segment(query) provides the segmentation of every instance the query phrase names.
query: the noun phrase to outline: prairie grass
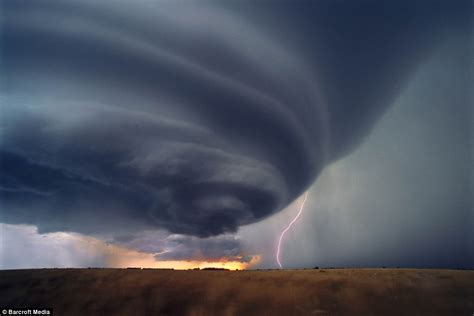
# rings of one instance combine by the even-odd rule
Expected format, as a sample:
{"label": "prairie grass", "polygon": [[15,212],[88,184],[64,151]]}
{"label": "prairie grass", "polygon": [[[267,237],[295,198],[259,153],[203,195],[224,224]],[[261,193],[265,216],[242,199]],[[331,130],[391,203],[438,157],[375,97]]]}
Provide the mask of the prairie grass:
{"label": "prairie grass", "polygon": [[448,270],[381,269],[270,270],[266,271],[180,271],[101,269],[41,269],[37,270],[0,270],[0,307],[52,307],[55,315],[238,315],[472,315],[474,311],[474,271]]}

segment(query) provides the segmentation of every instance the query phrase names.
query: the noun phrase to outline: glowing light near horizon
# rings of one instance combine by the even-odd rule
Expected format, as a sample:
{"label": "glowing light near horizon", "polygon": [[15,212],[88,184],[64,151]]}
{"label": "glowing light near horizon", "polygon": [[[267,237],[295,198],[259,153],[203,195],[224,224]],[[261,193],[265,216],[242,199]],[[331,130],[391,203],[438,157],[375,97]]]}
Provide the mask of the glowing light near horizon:
{"label": "glowing light near horizon", "polygon": [[261,261],[261,257],[257,255],[252,258],[249,262],[235,261],[229,261],[224,258],[218,261],[194,260],[184,260],[158,261],[150,256],[144,256],[133,258],[128,258],[128,260],[113,263],[112,266],[115,267],[125,268],[129,267],[146,268],[159,268],[181,270],[185,270],[197,268],[201,269],[206,268],[222,268],[232,270],[245,270]]}
{"label": "glowing light near horizon", "polygon": [[302,203],[296,216],[295,217],[282,232],[280,236],[278,241],[276,259],[280,269],[283,268],[283,267],[280,260],[281,246],[282,241],[284,236],[286,233],[301,215],[304,208],[304,206],[308,196],[308,192],[306,192]]}
{"label": "glowing light near horizon", "polygon": [[239,261],[239,258],[229,259],[225,257],[218,259],[210,259],[202,258],[178,260],[157,260],[154,254],[140,252],[135,250],[124,248],[125,247],[114,246],[115,250],[113,254],[111,254],[107,261],[107,266],[110,267],[125,268],[129,267],[146,268],[160,268],[180,270],[184,270],[197,268],[201,269],[206,268],[223,268],[231,270],[245,270],[260,262],[261,258],[259,255],[253,255],[250,261]]}
{"label": "glowing light near horizon", "polygon": [[[155,253],[148,253],[118,245],[93,237],[81,235],[77,233],[65,232],[39,233],[37,227],[32,225],[15,225],[0,223],[0,231],[5,236],[9,236],[4,244],[0,243],[0,257],[15,256],[21,264],[9,265],[9,261],[0,262],[0,269],[7,269],[20,268],[24,269],[45,268],[81,268],[90,267],[123,268],[133,267],[142,268],[163,268],[179,270],[184,270],[198,268],[223,268],[231,270],[244,270],[250,268],[261,261],[261,255],[251,255],[249,261],[245,255],[238,256],[215,258],[192,258],[180,260],[158,260]],[[13,240],[19,241],[20,249],[33,249],[27,253],[19,251],[11,244]]]}

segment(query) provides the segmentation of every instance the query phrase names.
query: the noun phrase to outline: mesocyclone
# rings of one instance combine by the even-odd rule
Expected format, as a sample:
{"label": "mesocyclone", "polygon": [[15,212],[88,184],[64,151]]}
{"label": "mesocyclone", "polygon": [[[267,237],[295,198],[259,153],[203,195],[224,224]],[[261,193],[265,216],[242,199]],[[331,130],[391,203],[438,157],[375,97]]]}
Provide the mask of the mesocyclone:
{"label": "mesocyclone", "polygon": [[[88,233],[164,228],[171,232],[203,237],[236,231],[239,226],[258,221],[280,210],[303,192],[327,163],[343,155],[358,142],[386,106],[385,97],[399,81],[382,81],[381,92],[375,90],[384,65],[398,65],[393,61],[411,57],[411,51],[393,56],[379,56],[380,67],[366,70],[369,80],[363,97],[356,97],[363,92],[345,88],[360,75],[352,57],[331,69],[320,66],[335,64],[326,54],[346,49],[326,37],[325,28],[318,24],[312,25],[321,31],[313,44],[289,45],[279,32],[272,33],[258,23],[250,23],[243,13],[213,2],[200,5],[180,2],[115,1],[105,4],[92,1],[7,1],[2,2],[1,33],[1,169],[0,196],[2,204],[2,222],[36,224],[41,231],[73,231]],[[310,39],[315,34],[313,28],[294,25]],[[294,13],[307,20],[306,11],[294,6]],[[321,18],[319,23],[337,26],[334,21]],[[433,15],[429,12],[421,16],[430,22]],[[399,35],[398,31],[387,29],[389,35]],[[340,69],[346,69],[347,73],[339,77]],[[308,58],[320,48],[321,54]],[[424,28],[416,36],[424,35]]]}

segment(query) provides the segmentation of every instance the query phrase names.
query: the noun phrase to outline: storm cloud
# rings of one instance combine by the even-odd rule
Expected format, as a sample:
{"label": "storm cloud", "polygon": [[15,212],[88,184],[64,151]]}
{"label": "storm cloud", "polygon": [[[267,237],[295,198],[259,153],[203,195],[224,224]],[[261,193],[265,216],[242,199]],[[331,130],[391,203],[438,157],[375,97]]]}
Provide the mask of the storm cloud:
{"label": "storm cloud", "polygon": [[233,235],[227,234],[205,238],[175,234],[169,234],[163,231],[145,231],[133,234],[115,236],[109,243],[146,253],[154,254],[156,260],[160,262],[167,261],[208,261],[206,262],[232,261],[249,263],[256,256],[249,253],[240,238]]}
{"label": "storm cloud", "polygon": [[[35,224],[40,232],[71,231],[89,234],[120,232],[124,234],[150,229],[163,228],[172,233],[206,237],[236,231],[239,226],[256,222],[281,210],[308,188],[327,164],[349,153],[363,140],[377,119],[391,103],[416,67],[446,35],[450,29],[465,28],[468,2],[452,5],[439,1],[399,1],[389,4],[372,1],[320,1],[309,3],[278,2],[273,6],[248,2],[218,3],[151,2],[35,1],[2,1],[0,160],[1,175],[0,184],[1,222],[13,224]],[[216,248],[236,249],[231,243]]]}

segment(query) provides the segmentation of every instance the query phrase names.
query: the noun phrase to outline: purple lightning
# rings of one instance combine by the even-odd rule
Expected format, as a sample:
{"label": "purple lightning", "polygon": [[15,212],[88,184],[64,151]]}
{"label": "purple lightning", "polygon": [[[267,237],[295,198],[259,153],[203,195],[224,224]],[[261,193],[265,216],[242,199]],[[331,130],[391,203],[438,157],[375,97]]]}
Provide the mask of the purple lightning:
{"label": "purple lightning", "polygon": [[280,251],[281,243],[283,238],[286,233],[301,215],[304,208],[304,206],[308,196],[308,192],[306,192],[302,203],[296,216],[295,217],[282,232],[279,238],[277,249],[276,259],[280,269],[283,268],[281,263],[280,260]]}

